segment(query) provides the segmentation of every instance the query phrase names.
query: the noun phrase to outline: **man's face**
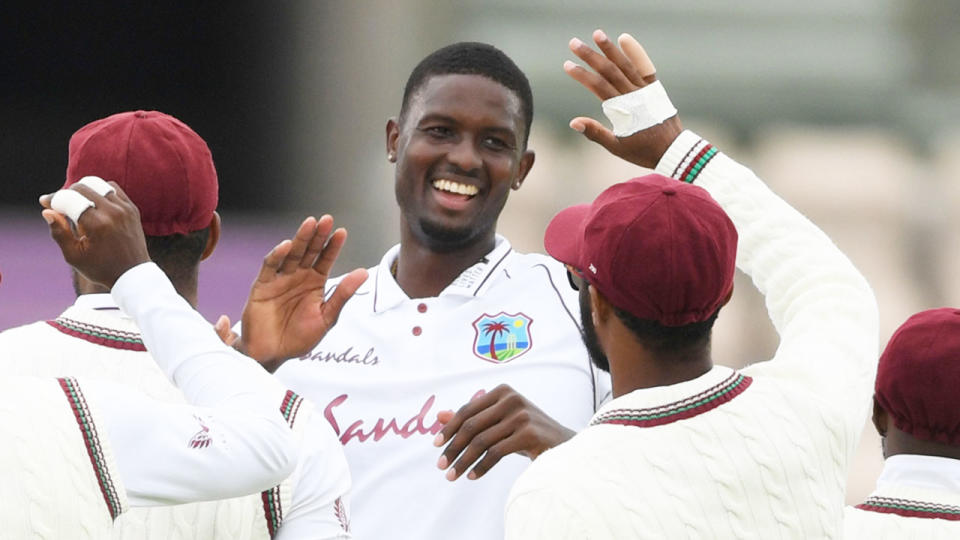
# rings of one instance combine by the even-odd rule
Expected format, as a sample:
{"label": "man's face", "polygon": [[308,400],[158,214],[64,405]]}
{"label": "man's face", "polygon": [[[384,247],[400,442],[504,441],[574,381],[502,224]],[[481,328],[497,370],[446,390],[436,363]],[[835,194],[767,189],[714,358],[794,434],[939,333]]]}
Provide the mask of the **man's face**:
{"label": "man's face", "polygon": [[429,78],[410,98],[404,115],[399,124],[390,121],[387,128],[388,149],[396,154],[396,197],[401,210],[404,225],[415,238],[431,249],[441,251],[455,250],[493,237],[498,216],[506,202],[511,187],[521,183],[533,162],[533,154],[524,150],[524,124],[519,96],[499,83],[478,75],[439,75]]}
{"label": "man's face", "polygon": [[608,360],[601,346],[592,320],[589,290],[588,286],[582,286],[579,290],[579,299],[582,331],[581,336],[590,358],[594,365],[598,368],[609,373],[610,369]]}

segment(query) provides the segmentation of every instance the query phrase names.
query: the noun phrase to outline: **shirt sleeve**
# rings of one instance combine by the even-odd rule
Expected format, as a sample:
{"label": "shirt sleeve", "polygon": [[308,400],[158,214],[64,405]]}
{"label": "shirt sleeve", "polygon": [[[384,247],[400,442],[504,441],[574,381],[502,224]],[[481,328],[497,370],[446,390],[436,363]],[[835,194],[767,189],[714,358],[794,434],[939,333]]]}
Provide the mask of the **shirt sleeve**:
{"label": "shirt sleeve", "polygon": [[211,326],[177,293],[163,272],[154,263],[145,263],[130,270],[119,278],[112,291],[115,301],[140,327],[145,345],[163,372],[182,391],[190,405],[172,405],[137,399],[137,394],[120,388],[109,391],[118,401],[107,398],[101,404],[120,468],[133,505],[167,504],[223,498],[255,492],[280,482],[295,468],[301,440],[288,426],[279,409],[287,390],[255,362],[222,343]]}
{"label": "shirt sleeve", "polygon": [[289,510],[284,512],[283,521],[275,540],[296,540],[306,538],[321,540],[352,538],[349,531],[349,492],[351,480],[347,462],[341,445],[329,423],[320,414],[311,414],[305,429],[300,461],[294,475],[295,481]]}
{"label": "shirt sleeve", "polygon": [[748,168],[736,162],[690,131],[684,131],[672,144],[656,168],[657,172],[704,187],[715,198],[735,224],[739,237],[737,266],[751,277],[765,299],[769,315],[780,337],[780,344],[773,360],[744,368],[744,373],[775,377],[787,384],[801,385],[845,415],[856,433],[862,428],[876,367],[878,340],[878,311],[873,292],[865,279],[849,260],[818,227],[776,195]]}

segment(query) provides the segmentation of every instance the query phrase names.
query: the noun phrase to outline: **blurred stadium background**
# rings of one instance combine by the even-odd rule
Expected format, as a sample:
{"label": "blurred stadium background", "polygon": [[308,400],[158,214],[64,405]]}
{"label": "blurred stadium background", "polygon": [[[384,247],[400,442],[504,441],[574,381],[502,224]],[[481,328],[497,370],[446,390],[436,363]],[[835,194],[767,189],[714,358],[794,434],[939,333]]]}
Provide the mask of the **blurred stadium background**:
{"label": "blurred stadium background", "polygon": [[[200,310],[210,319],[223,312],[237,317],[261,257],[307,214],[331,213],[352,233],[338,270],[372,265],[398,240],[391,171],[384,152],[384,120],[398,111],[404,79],[421,56],[452,41],[477,40],[493,43],[512,56],[532,80],[536,111],[530,146],[539,154],[531,175],[504,212],[499,229],[522,251],[540,251],[542,231],[551,214],[567,204],[589,200],[607,184],[640,174],[566,128],[575,115],[600,115],[599,103],[561,71],[571,36],[588,40],[593,28],[632,33],[646,46],[685,123],[752,168],[790,202],[825,229],[873,283],[881,310],[881,344],[908,315],[923,308],[960,304],[960,279],[957,275],[960,200],[960,5],[954,0],[842,0],[706,2],[687,0],[634,2],[373,0],[364,2],[331,1],[198,3],[64,3],[55,7],[25,2],[11,2],[0,20],[0,232],[0,329],[58,315],[73,299],[69,276],[37,212],[36,196],[57,189],[65,176],[67,138],[83,124],[122,110],[157,109],[180,117],[209,142],[219,172],[224,233],[221,246],[201,272]],[[747,278],[739,275],[736,296],[719,319],[713,351],[718,362],[734,366],[769,358],[777,343],[762,302]],[[868,428],[852,473],[848,501],[858,501],[870,490],[881,463],[878,439]]]}

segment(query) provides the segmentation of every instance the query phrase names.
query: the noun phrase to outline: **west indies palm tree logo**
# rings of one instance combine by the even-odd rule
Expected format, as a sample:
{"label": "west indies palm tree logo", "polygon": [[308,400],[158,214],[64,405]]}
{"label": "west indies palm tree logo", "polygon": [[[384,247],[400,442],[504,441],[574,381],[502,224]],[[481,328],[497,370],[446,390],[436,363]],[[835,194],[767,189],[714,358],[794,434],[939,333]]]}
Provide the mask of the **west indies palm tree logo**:
{"label": "west indies palm tree logo", "polygon": [[521,313],[511,314],[501,312],[495,315],[483,314],[472,323],[476,334],[473,346],[474,354],[485,360],[496,363],[503,363],[511,360],[528,351],[532,345],[532,339],[530,331],[531,318]]}

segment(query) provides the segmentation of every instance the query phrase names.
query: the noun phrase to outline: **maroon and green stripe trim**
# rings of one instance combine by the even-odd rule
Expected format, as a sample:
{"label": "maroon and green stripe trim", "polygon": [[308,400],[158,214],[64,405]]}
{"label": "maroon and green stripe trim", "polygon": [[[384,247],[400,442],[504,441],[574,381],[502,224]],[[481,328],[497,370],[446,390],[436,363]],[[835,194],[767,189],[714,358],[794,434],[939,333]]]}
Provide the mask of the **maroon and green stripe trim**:
{"label": "maroon and green stripe trim", "polygon": [[291,428],[294,426],[295,421],[303,400],[299,395],[289,389],[286,393],[281,405],[280,410],[284,417],[287,421]]}
{"label": "maroon and green stripe trim", "polygon": [[899,515],[903,517],[909,517],[933,519],[942,519],[952,521],[960,521],[960,506],[956,506],[913,500],[875,496],[871,496],[861,504],[856,506],[857,509],[873,512]]}
{"label": "maroon and green stripe trim", "polygon": [[693,158],[678,179],[687,183],[693,183],[706,165],[719,152],[713,145],[708,143]]}
{"label": "maroon and green stripe trim", "polygon": [[72,378],[57,378],[58,382],[65,394],[79,426],[100,490],[112,519],[116,519],[124,510],[119,497],[104,456],[97,430],[85,398],[76,380]]}
{"label": "maroon and green stripe trim", "polygon": [[722,382],[701,393],[673,403],[657,407],[642,409],[617,409],[605,412],[592,421],[590,425],[610,424],[640,427],[652,427],[668,424],[696,416],[716,408],[743,393],[752,383],[751,377],[735,372]]}
{"label": "maroon and green stripe trim", "polygon": [[[265,519],[270,538],[274,538],[283,520],[283,511],[281,501],[281,486],[278,485],[270,489],[261,492],[261,499],[263,506]],[[291,390],[287,390],[280,406],[280,411],[290,427],[293,428],[297,418],[297,415],[303,402],[303,398]]]}
{"label": "maroon and green stripe trim", "polygon": [[709,161],[714,158],[718,151],[712,144],[703,139],[700,139],[689,148],[687,152],[677,165],[671,176],[674,178],[687,183],[692,183],[695,181]]}
{"label": "maroon and green stripe trim", "polygon": [[280,500],[280,486],[278,485],[261,493],[261,498],[263,505],[265,519],[270,538],[274,538],[282,522],[282,506]]}
{"label": "maroon and green stripe trim", "polygon": [[99,345],[116,349],[142,352],[147,351],[139,333],[125,332],[89,324],[62,317],[53,320],[46,321],[49,325],[63,333]]}

